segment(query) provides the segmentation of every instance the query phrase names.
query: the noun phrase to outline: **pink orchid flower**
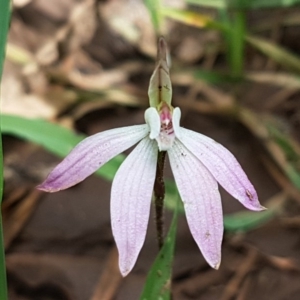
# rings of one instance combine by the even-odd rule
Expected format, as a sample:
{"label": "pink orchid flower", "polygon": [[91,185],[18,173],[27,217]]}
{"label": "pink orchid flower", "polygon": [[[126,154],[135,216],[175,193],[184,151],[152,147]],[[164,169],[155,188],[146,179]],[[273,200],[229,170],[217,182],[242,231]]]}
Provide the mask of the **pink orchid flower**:
{"label": "pink orchid flower", "polygon": [[264,209],[259,202],[256,191],[234,156],[224,147],[210,138],[180,126],[181,110],[171,106],[172,90],[167,59],[167,47],[164,39],[160,38],[158,45],[158,61],[154,72],[150,80],[149,95],[151,107],[145,111],[145,124],[119,128],[101,132],[87,138],[78,144],[71,152],[49,175],[45,181],[37,188],[44,191],[54,192],[68,188],[82,181],[111,159],[137,143],[138,144],[121,165],[114,178],[111,191],[111,218],[113,235],[119,252],[119,265],[122,275],[126,276],[133,268],[145,239],[149,218],[152,194],[156,174],[158,151],[167,151],[172,171],[185,209],[187,221],[193,237],[209,265],[215,269],[219,267],[221,259],[221,246],[223,235],[223,219],[221,199],[218,189],[218,182],[229,193],[250,210],[259,211]]}

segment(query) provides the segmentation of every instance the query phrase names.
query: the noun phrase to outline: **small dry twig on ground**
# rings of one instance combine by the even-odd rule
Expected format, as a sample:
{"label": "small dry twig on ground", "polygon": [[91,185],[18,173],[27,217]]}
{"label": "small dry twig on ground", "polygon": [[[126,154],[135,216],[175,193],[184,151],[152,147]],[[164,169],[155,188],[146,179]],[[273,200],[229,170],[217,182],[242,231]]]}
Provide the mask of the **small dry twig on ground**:
{"label": "small dry twig on ground", "polygon": [[242,283],[245,278],[248,274],[253,268],[258,258],[258,252],[255,248],[251,248],[248,250],[248,254],[247,256],[240,265],[232,279],[230,280],[225,289],[221,298],[221,300],[229,300],[231,299],[237,294],[238,290]]}
{"label": "small dry twig on ground", "polygon": [[36,206],[41,195],[40,191],[33,189],[20,203],[13,211],[10,215],[4,215],[3,222],[3,226],[5,234],[4,239],[5,249],[7,249],[12,242],[17,236],[35,210]]}
{"label": "small dry twig on ground", "polygon": [[214,286],[223,282],[228,273],[226,271],[225,273],[221,271],[215,272],[217,271],[210,269],[212,270],[210,270],[206,272],[201,272],[190,276],[186,279],[174,284],[174,290],[173,294],[175,298],[176,299],[180,299],[184,293],[185,294],[188,295],[194,298],[195,297],[200,296],[198,295],[209,287]]}
{"label": "small dry twig on ground", "polygon": [[114,245],[108,256],[106,265],[102,274],[96,286],[93,294],[90,300],[109,300],[113,299],[114,295],[115,295],[122,280],[122,277],[119,270],[118,263],[118,253],[117,249]]}

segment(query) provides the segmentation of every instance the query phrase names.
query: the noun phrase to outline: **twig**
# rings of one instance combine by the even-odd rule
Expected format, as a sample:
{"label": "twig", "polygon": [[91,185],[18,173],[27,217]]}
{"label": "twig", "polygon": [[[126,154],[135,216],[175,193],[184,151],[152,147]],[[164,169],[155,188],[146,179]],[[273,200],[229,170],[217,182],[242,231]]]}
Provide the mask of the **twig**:
{"label": "twig", "polygon": [[40,191],[34,189],[16,208],[9,216],[9,218],[5,217],[3,220],[3,225],[5,234],[4,239],[5,249],[7,249],[11,243],[19,233],[22,229],[29,218],[32,214],[36,206],[41,193]]}
{"label": "twig", "polygon": [[257,250],[253,248],[249,248],[248,256],[247,257],[240,266],[238,270],[236,271],[235,275],[230,281],[226,287],[221,298],[221,300],[230,300],[237,293],[238,289],[242,282],[249,272],[253,267],[258,257],[258,252]]}
{"label": "twig", "polygon": [[251,277],[247,277],[241,287],[239,292],[238,293],[236,300],[243,300],[247,299],[246,297],[248,294],[251,287]]}
{"label": "twig", "polygon": [[222,283],[227,276],[228,278],[229,272],[210,270],[206,272],[202,272],[195,274],[191,275],[178,283],[175,282],[174,287],[174,294],[176,299],[181,299],[182,295],[188,295],[193,298],[196,298],[201,292],[205,291],[208,287],[215,286]]}
{"label": "twig", "polygon": [[117,262],[118,260],[118,253],[116,247],[114,246],[111,250],[108,256],[106,265],[104,270],[97,284],[93,294],[90,300],[109,300],[113,299],[116,292],[122,280],[122,275],[121,277]]}
{"label": "twig", "polygon": [[295,200],[300,203],[300,191],[288,180],[284,174],[279,171],[279,170],[271,160],[266,156],[262,156],[262,162],[269,172],[269,173],[280,187],[291,197]]}

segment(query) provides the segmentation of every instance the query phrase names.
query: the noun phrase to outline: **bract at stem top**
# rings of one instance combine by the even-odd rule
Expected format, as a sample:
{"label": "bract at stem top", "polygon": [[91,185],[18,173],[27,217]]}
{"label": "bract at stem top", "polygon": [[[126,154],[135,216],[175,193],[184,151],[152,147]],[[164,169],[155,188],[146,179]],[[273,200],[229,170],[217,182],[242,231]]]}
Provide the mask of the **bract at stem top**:
{"label": "bract at stem top", "polygon": [[157,59],[157,63],[154,71],[151,77],[148,92],[149,100],[151,108],[152,107],[158,108],[159,105],[164,102],[171,106],[172,94],[172,87],[170,78],[169,73],[168,54],[168,50],[167,45],[165,40],[162,36],[158,42]]}

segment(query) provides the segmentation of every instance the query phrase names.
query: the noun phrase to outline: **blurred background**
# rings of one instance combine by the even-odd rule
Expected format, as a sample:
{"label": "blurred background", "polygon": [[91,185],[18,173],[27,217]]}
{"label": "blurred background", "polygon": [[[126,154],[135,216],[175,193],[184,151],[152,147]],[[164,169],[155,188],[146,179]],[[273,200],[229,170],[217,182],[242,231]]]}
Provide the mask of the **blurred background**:
{"label": "blurred background", "polygon": [[[111,181],[125,155],[120,155],[101,168],[97,173],[73,188],[54,194],[47,194],[36,190],[35,186],[43,181],[52,168],[85,136],[112,128],[144,123],[144,111],[149,105],[147,89],[155,64],[157,35],[163,34],[168,43],[172,60],[173,106],[179,106],[182,111],[181,125],[207,135],[224,145],[235,155],[256,188],[261,202],[268,210],[262,213],[248,212],[234,199],[221,189],[225,220],[225,233],[222,263],[218,271],[212,270],[204,260],[190,233],[183,213],[179,215],[172,279],[172,299],[238,300],[257,299],[291,300],[300,298],[300,132],[300,0],[264,0],[165,0],[14,0],[2,85],[2,118],[5,188],[2,209],[10,300],[80,300],[139,299],[149,270],[158,252],[153,213],[150,219],[147,238],[134,270],[123,280],[118,269],[118,256],[111,233],[109,205]],[[173,214],[177,192],[167,162],[166,166],[167,188],[165,216],[166,233]]]}

